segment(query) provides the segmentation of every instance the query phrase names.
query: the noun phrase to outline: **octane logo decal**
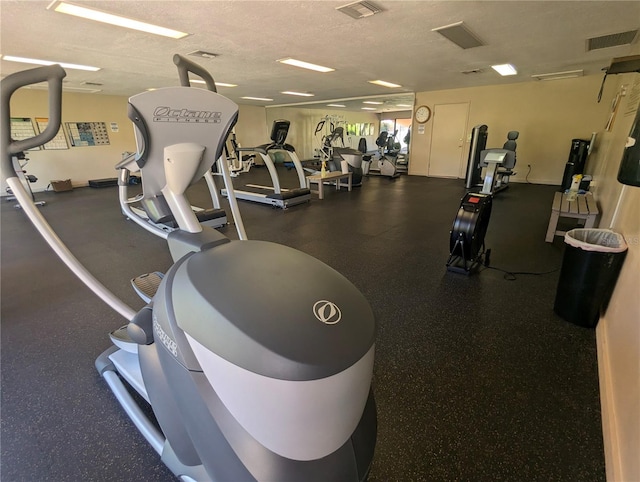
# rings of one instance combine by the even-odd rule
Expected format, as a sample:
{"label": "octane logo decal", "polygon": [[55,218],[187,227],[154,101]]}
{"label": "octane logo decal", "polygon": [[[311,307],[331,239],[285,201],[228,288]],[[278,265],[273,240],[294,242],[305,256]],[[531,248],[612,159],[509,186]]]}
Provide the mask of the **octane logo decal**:
{"label": "octane logo decal", "polygon": [[341,319],[342,315],[341,311],[338,306],[334,303],[330,301],[324,300],[319,300],[314,304],[313,308],[313,312],[316,318],[323,323],[332,325],[338,323]]}
{"label": "octane logo decal", "polygon": [[192,123],[221,123],[221,112],[217,112],[200,110],[194,110],[166,107],[168,106],[159,106],[154,109],[153,118],[153,122],[169,122]]}

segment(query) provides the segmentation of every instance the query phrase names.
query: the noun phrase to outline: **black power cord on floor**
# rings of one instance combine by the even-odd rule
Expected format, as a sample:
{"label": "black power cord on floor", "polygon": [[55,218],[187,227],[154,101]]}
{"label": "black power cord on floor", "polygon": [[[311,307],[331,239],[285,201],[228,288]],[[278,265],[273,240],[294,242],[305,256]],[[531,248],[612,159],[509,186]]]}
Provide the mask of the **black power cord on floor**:
{"label": "black power cord on floor", "polygon": [[544,272],[528,272],[524,271],[518,272],[513,272],[509,271],[499,268],[489,266],[485,266],[485,269],[490,269],[498,271],[504,273],[503,278],[509,281],[513,281],[517,279],[516,275],[529,275],[538,276],[550,274],[556,272],[559,268],[552,270]]}
{"label": "black power cord on floor", "polygon": [[483,269],[490,269],[498,271],[504,273],[503,278],[509,281],[513,281],[517,279],[517,275],[525,275],[540,276],[550,274],[556,272],[559,268],[554,269],[549,271],[541,272],[514,271],[509,271],[496,267],[490,266],[490,261],[491,249],[487,249],[483,254],[484,256],[483,265]]}

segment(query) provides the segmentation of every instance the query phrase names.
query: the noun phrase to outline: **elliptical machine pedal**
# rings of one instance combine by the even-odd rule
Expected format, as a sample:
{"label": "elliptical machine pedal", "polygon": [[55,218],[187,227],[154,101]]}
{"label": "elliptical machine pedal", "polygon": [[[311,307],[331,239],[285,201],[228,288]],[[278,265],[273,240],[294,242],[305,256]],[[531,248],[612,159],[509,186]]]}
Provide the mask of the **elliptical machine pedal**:
{"label": "elliptical machine pedal", "polygon": [[128,325],[124,325],[119,328],[109,333],[109,337],[113,344],[117,347],[129,353],[137,354],[137,344],[132,340],[127,331]]}
{"label": "elliptical machine pedal", "polygon": [[490,261],[490,250],[485,250],[484,240],[490,217],[492,205],[492,195],[477,193],[467,193],[462,200],[450,234],[450,255],[446,264],[447,270],[470,275],[477,271],[480,265],[488,266]]}
{"label": "elliptical machine pedal", "polygon": [[161,282],[164,277],[163,273],[156,271],[157,272],[139,275],[138,277],[131,279],[131,284],[134,290],[145,303],[149,303],[155,294]]}

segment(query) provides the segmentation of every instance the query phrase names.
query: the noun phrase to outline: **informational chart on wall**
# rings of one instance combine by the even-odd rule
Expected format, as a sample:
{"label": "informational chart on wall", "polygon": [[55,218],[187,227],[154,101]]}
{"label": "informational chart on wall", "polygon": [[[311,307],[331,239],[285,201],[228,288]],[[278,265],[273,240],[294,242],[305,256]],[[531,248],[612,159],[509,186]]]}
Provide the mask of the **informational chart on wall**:
{"label": "informational chart on wall", "polygon": [[107,129],[106,122],[67,122],[65,124],[71,145],[75,147],[93,146],[110,145]]}
{"label": "informational chart on wall", "polygon": [[[67,140],[65,136],[62,128],[60,128],[58,132],[54,138],[49,142],[43,145],[43,149],[48,150],[57,150],[68,149],[69,147]],[[48,124],[48,118],[36,117],[35,119],[39,132],[42,133],[46,128]]]}
{"label": "informational chart on wall", "polygon": [[[13,117],[11,119],[11,138],[16,141],[21,140],[28,139],[34,137],[36,134],[31,118]],[[41,147],[37,147],[29,150],[39,150]]]}

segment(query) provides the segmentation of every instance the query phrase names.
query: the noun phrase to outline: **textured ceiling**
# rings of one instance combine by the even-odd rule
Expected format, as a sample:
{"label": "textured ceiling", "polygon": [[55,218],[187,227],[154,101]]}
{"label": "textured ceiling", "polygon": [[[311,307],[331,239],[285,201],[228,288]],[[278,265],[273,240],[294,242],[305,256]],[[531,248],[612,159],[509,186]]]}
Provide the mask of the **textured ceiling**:
{"label": "textured ceiling", "polygon": [[[191,58],[209,70],[217,81],[238,84],[235,88],[220,87],[218,91],[240,104],[276,105],[315,101],[329,100],[528,81],[533,74],[581,69],[588,75],[599,73],[615,57],[629,55],[629,45],[586,52],[586,39],[640,28],[640,2],[598,1],[376,1],[384,12],[357,21],[335,10],[349,1],[82,1],[72,2],[191,33],[186,38],[175,40],[67,16],[47,9],[50,0],[1,0],[0,5],[1,54],[92,65],[103,68],[97,72],[67,70],[66,88],[91,88],[83,83],[99,83],[102,94],[130,96],[149,88],[178,85],[177,73],[171,56],[202,50],[220,55],[213,59]],[[463,21],[486,45],[463,50],[431,29]],[[277,58],[292,57],[334,68],[334,72],[321,74],[277,63]],[[493,64],[508,62],[518,67],[518,75],[502,78],[489,67]],[[2,76],[30,66],[1,60]],[[377,78],[403,85],[398,89],[387,89],[366,82]],[[285,89],[316,94],[310,99],[281,94]],[[268,97],[275,100],[269,103],[243,100],[242,96]],[[388,99],[384,109],[391,110],[398,99]],[[461,73],[479,68],[479,73]]]}

